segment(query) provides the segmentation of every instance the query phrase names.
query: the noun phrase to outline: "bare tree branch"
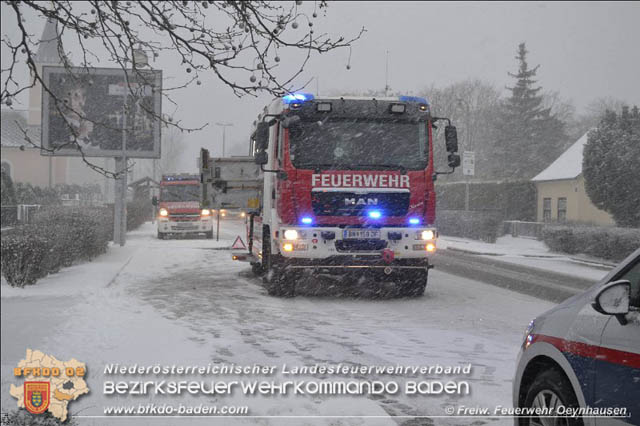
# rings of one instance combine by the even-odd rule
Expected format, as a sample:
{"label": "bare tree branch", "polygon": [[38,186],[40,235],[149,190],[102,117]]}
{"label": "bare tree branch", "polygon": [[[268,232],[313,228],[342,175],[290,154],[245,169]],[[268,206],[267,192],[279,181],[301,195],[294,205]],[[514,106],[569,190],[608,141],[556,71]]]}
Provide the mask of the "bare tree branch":
{"label": "bare tree branch", "polygon": [[[2,42],[11,54],[11,62],[1,69],[2,78],[0,102],[10,107],[18,95],[39,85],[71,130],[72,137],[69,142],[49,150],[51,155],[60,149],[74,147],[89,167],[109,177],[118,175],[92,163],[85,155],[79,141],[79,134],[66,117],[71,113],[83,120],[91,120],[80,110],[67,103],[47,85],[43,78],[36,52],[41,43],[55,42],[62,65],[69,70],[71,78],[87,79],[97,64],[103,62],[122,69],[128,82],[148,81],[149,74],[145,63],[139,63],[135,52],[142,52],[155,59],[163,55],[179,62],[186,75],[171,87],[161,87],[162,98],[178,107],[169,94],[194,84],[201,85],[201,76],[212,73],[239,97],[264,92],[277,96],[289,93],[313,54],[350,46],[363,35],[364,27],[349,39],[339,36],[336,40],[324,32],[316,31],[319,9],[326,15],[327,1],[308,2],[226,1],[103,1],[91,0],[83,2],[64,0],[54,2],[29,0],[19,1],[4,0],[4,5],[14,13],[18,29],[18,37],[3,36]],[[57,25],[56,40],[40,40],[25,17],[26,10]],[[172,117],[157,113],[143,101],[137,107],[166,126],[189,132],[200,130],[206,125],[188,129]],[[280,52],[286,50],[303,52],[299,64],[287,75],[283,75]],[[65,51],[63,39],[75,41],[81,52],[80,62],[72,65],[69,52]],[[16,76],[16,66],[25,62],[31,76],[27,84],[21,83]],[[24,128],[25,141],[42,149],[40,141],[33,141]],[[94,124],[105,127],[114,126],[107,121],[93,119]],[[130,96],[135,100],[142,96],[129,85]],[[77,66],[84,70],[78,74]]]}

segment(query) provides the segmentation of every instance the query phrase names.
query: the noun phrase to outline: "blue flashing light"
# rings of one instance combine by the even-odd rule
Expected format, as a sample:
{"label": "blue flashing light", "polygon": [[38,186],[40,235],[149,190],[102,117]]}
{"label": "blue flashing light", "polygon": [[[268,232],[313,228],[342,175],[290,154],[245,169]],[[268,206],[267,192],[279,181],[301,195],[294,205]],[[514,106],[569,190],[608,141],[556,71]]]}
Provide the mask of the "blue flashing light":
{"label": "blue flashing light", "polygon": [[380,211],[376,210],[372,210],[368,212],[368,216],[373,219],[377,219],[381,218],[382,214]]}
{"label": "blue flashing light", "polygon": [[313,94],[305,93],[293,93],[295,94],[290,94],[283,96],[283,102],[286,106],[287,105],[294,103],[299,103],[312,100],[314,99],[314,95]]}
{"label": "blue flashing light", "polygon": [[429,105],[429,103],[426,98],[411,96],[399,96],[399,100],[402,102],[420,103]]}
{"label": "blue flashing light", "polygon": [[301,220],[302,223],[305,224],[312,224],[313,220],[311,217],[303,217]]}
{"label": "blue flashing light", "polygon": [[409,222],[412,225],[416,225],[420,224],[420,219],[418,218],[411,218],[410,217]]}

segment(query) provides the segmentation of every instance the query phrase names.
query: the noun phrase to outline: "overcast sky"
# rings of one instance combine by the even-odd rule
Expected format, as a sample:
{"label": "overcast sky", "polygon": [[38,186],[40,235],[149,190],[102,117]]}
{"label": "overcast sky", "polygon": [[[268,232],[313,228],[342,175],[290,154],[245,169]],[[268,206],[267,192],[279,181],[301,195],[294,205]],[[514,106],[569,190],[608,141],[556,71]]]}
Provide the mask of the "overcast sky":
{"label": "overcast sky", "polygon": [[[363,26],[368,30],[352,49],[350,70],[346,69],[349,52],[345,49],[316,57],[308,64],[300,82],[319,77],[319,84],[311,83],[307,91],[315,92],[318,86],[321,93],[381,89],[385,86],[385,52],[389,50],[389,83],[392,89],[410,94],[432,85],[443,86],[465,79],[477,78],[491,82],[502,88],[512,82],[507,72],[516,70],[515,52],[519,42],[527,42],[530,65],[539,65],[538,81],[545,91],[557,91],[566,99],[572,101],[579,111],[595,98],[609,96],[640,105],[640,50],[637,45],[640,38],[640,2],[538,2],[504,3],[426,2],[331,2],[326,16],[317,23],[318,29],[337,35],[352,36]],[[269,100],[269,96],[236,98],[227,88],[212,77],[203,77],[203,85],[188,88],[172,96],[179,106],[174,115],[194,126],[211,123],[204,131],[186,135],[182,161],[185,171],[193,171],[200,146],[208,147],[214,156],[221,153],[221,129],[215,126],[216,121],[232,122],[235,126],[227,131],[227,154],[238,155],[246,153],[251,124],[260,110]],[[15,31],[11,13],[2,13],[2,34]],[[178,68],[176,64],[158,62],[154,66],[163,68],[165,76],[175,75]],[[3,68],[7,57],[3,46]]]}

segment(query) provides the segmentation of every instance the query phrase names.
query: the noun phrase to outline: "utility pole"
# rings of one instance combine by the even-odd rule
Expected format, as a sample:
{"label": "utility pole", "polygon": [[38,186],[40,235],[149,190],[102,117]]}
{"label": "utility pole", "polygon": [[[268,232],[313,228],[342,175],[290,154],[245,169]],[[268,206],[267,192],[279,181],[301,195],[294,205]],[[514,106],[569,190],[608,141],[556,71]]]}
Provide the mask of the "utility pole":
{"label": "utility pole", "polygon": [[222,153],[221,157],[225,157],[225,153],[226,135],[226,128],[229,127],[233,127],[233,123],[223,123],[220,122],[216,123],[217,126],[222,127],[223,131],[222,136]]}

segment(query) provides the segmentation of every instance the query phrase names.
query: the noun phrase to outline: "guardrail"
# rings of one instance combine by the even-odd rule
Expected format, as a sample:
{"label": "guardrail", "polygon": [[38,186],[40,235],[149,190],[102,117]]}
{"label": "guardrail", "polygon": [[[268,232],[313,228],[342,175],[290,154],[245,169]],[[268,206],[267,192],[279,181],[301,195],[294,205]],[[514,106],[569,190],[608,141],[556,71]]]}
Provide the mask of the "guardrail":
{"label": "guardrail", "polygon": [[513,237],[517,237],[537,239],[542,239],[542,230],[546,223],[540,222],[531,222],[512,220],[507,221],[503,221],[503,231],[504,235],[509,234]]}
{"label": "guardrail", "polygon": [[32,205],[20,204],[22,205],[6,206],[1,206],[1,227],[6,227],[21,224],[31,223],[33,219],[35,212],[39,210],[41,206],[39,205]]}

